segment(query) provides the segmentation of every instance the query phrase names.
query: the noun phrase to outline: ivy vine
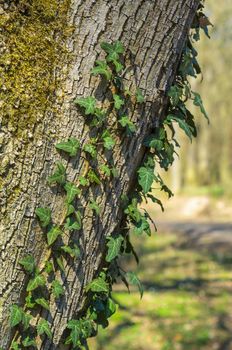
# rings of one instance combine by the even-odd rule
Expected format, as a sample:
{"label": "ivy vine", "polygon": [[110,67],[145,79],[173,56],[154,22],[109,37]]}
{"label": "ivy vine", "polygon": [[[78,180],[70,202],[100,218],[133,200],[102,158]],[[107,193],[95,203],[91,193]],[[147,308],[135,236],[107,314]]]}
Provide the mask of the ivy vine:
{"label": "ivy vine", "polygon": [[[36,348],[38,338],[44,339],[46,337],[52,340],[52,333],[51,324],[45,319],[40,316],[41,308],[49,310],[50,299],[59,300],[64,294],[63,282],[54,276],[57,269],[64,273],[64,259],[78,259],[80,255],[80,249],[72,233],[81,229],[83,220],[81,208],[78,204],[84,190],[92,185],[99,186],[101,182],[118,176],[116,168],[104,156],[104,151],[112,151],[116,143],[115,134],[115,126],[107,125],[107,118],[110,113],[115,115],[117,122],[116,129],[132,138],[136,130],[136,126],[125,112],[125,107],[131,99],[137,105],[146,103],[145,96],[138,86],[134,92],[124,88],[123,79],[123,73],[125,69],[123,57],[125,50],[120,40],[112,43],[102,42],[101,47],[105,54],[105,60],[96,60],[94,68],[90,71],[92,75],[100,76],[108,82],[110,100],[106,108],[101,107],[93,96],[76,98],[74,102],[76,106],[80,108],[86,121],[91,128],[98,130],[96,137],[92,137],[81,147],[79,140],[73,137],[62,141],[55,145],[57,151],[66,153],[70,158],[75,158],[78,154],[82,154],[85,160],[85,166],[83,172],[75,183],[68,180],[65,165],[61,162],[57,162],[54,171],[48,179],[48,185],[53,186],[60,186],[63,190],[65,195],[64,204],[64,214],[59,223],[53,223],[51,209],[46,207],[38,207],[35,213],[45,234],[48,251],[47,257],[42,267],[37,266],[33,255],[27,255],[19,262],[28,276],[28,281],[24,306],[11,305],[10,326],[16,330],[10,349],[17,350],[29,347]],[[144,141],[146,153],[143,163],[137,171],[138,178],[136,188],[130,196],[122,195],[121,204],[125,216],[124,223],[127,228],[122,229],[120,233],[106,238],[106,263],[99,276],[86,286],[89,299],[88,309],[82,318],[69,320],[67,324],[67,336],[63,343],[71,345],[73,349],[81,349],[86,348],[86,340],[97,333],[98,324],[106,328],[110,316],[116,312],[116,305],[111,296],[112,290],[112,285],[119,277],[127,286],[132,285],[138,286],[142,298],[143,292],[142,285],[134,272],[126,272],[121,268],[118,259],[123,253],[132,253],[138,261],[136,253],[130,241],[130,234],[140,235],[144,233],[150,236],[151,232],[150,224],[152,220],[147,212],[140,209],[140,203],[144,200],[151,200],[163,209],[162,202],[152,194],[152,186],[154,182],[171,197],[173,193],[165,184],[156,168],[156,164],[167,171],[174,161],[174,155],[179,145],[175,137],[174,123],[180,127],[190,140],[197,135],[197,129],[192,114],[185,104],[189,99],[197,107],[208,120],[200,95],[193,91],[189,82],[189,77],[195,77],[202,72],[197,61],[197,52],[193,46],[194,42],[199,41],[201,27],[208,36],[207,22],[203,13],[203,4],[200,4],[196,17],[194,21],[184,48],[174,83],[167,92],[169,99],[168,108],[166,116]],[[99,215],[101,210],[97,198],[90,198],[88,204],[94,215]],[[56,244],[64,234],[69,235],[69,244]],[[101,162],[96,166],[96,160],[101,153]]]}

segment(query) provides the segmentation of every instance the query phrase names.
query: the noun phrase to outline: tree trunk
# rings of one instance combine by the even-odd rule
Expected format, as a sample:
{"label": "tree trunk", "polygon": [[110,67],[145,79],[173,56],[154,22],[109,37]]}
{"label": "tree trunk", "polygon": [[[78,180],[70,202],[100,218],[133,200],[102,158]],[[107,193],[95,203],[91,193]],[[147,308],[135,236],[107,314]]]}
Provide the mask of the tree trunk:
{"label": "tree trunk", "polygon": [[[172,82],[187,34],[198,5],[199,0],[73,0],[31,1],[27,2],[21,1],[0,1],[0,22],[4,30],[0,33],[2,58],[0,63],[2,80],[0,88],[3,109],[0,134],[1,167],[0,171],[1,205],[0,240],[1,244],[0,307],[0,344],[4,349],[8,349],[12,333],[9,328],[9,307],[14,303],[22,303],[25,289],[26,276],[17,262],[28,253],[34,254],[40,266],[47,252],[44,236],[35,217],[35,209],[40,206],[48,206],[52,208],[53,221],[58,222],[62,213],[63,193],[50,188],[47,184],[47,177],[53,172],[55,162],[61,158],[54,146],[55,142],[72,137],[78,138],[82,145],[90,137],[85,125],[83,117],[72,101],[77,97],[93,95],[100,101],[104,98],[105,87],[97,77],[90,76],[90,71],[101,51],[99,44],[103,41],[122,41],[126,49],[127,61],[134,67],[126,75],[128,86],[139,86],[143,92],[146,100],[145,107],[133,113],[132,120],[136,122],[137,131],[135,136],[121,140],[115,147],[113,153],[114,163],[120,175],[109,184],[94,187],[85,195],[97,197],[102,209],[100,216],[95,219],[84,202],[84,226],[79,241],[82,258],[65,266],[66,272],[64,280],[65,292],[64,301],[57,306],[51,303],[51,313],[43,311],[43,316],[52,322],[53,342],[46,340],[37,348],[44,349],[59,349],[61,338],[68,320],[82,311],[85,300],[85,286],[99,273],[105,250],[105,237],[118,229],[123,216],[120,207],[120,197],[131,190],[138,166],[141,162],[145,151],[142,145],[143,139],[158,123],[165,111],[166,105],[165,93]],[[83,171],[84,161],[80,157],[74,161],[65,161],[69,180],[74,182]],[[16,34],[18,43],[13,40]],[[9,82],[10,75],[14,80]]]}

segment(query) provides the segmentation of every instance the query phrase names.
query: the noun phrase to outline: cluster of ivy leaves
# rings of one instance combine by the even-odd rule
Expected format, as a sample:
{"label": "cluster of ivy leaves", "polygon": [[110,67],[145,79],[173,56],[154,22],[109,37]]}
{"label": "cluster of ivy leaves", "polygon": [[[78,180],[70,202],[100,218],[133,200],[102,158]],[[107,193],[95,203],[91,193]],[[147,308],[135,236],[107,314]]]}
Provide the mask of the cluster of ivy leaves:
{"label": "cluster of ivy leaves", "polygon": [[[82,229],[83,214],[79,205],[83,190],[91,186],[99,186],[102,182],[118,176],[116,168],[104,157],[98,159],[98,155],[107,152],[113,152],[116,142],[113,129],[107,123],[107,119],[110,113],[115,115],[117,122],[117,128],[128,137],[134,137],[136,126],[126,111],[127,100],[133,98],[137,106],[146,102],[142,92],[138,87],[134,92],[124,88],[122,83],[124,67],[123,60],[124,48],[120,40],[113,43],[101,42],[101,47],[105,53],[105,60],[97,60],[90,74],[100,76],[107,81],[111,93],[110,110],[103,108],[93,96],[75,98],[74,102],[83,113],[86,123],[97,130],[97,137],[92,137],[81,147],[79,140],[73,137],[58,143],[55,147],[60,152],[64,152],[71,158],[81,155],[85,158],[85,170],[74,183],[69,181],[65,166],[61,161],[56,164],[54,171],[48,179],[48,185],[53,186],[59,186],[64,194],[64,214],[60,223],[53,222],[50,208],[40,207],[36,209],[36,214],[43,230],[49,252],[48,257],[42,268],[37,266],[33,255],[27,255],[19,262],[28,276],[25,301],[22,307],[15,304],[11,306],[10,326],[15,329],[15,334],[10,349],[36,348],[36,337],[52,339],[53,334],[52,325],[44,318],[40,316],[41,308],[49,311],[51,302],[62,299],[65,293],[65,287],[62,282],[57,276],[57,271],[65,272],[65,262],[69,259],[81,259],[81,251],[74,234]],[[138,179],[136,188],[133,194],[129,196],[122,196],[121,201],[124,212],[127,229],[122,229],[121,233],[106,238],[105,268],[100,272],[99,276],[86,286],[86,290],[89,300],[89,306],[82,318],[69,320],[67,324],[68,337],[63,342],[72,345],[72,349],[80,349],[85,347],[87,338],[96,334],[98,325],[107,327],[109,317],[116,312],[116,306],[112,298],[112,285],[119,276],[127,286],[132,285],[137,286],[142,298],[143,292],[142,286],[136,274],[132,271],[126,272],[120,267],[118,259],[123,253],[132,253],[138,259],[130,240],[130,234],[140,235],[144,234],[151,235],[151,219],[148,213],[140,208],[141,200],[151,200],[163,209],[161,201],[152,194],[152,187],[155,182],[161,190],[172,196],[171,190],[167,187],[156,169],[157,165],[166,170],[171,166],[174,160],[174,155],[179,145],[175,137],[174,123],[178,125],[191,140],[197,135],[197,129],[192,114],[186,106],[187,100],[191,100],[208,120],[200,95],[192,90],[188,79],[201,73],[193,43],[200,39],[200,27],[208,35],[207,25],[202,26],[203,9],[201,4],[181,57],[179,68],[174,82],[167,93],[169,98],[169,104],[167,114],[158,127],[145,138],[144,145],[147,149],[143,164],[137,171]],[[91,197],[87,206],[97,217],[102,212],[97,198]],[[64,235],[69,236],[68,243],[64,244],[63,239]]]}

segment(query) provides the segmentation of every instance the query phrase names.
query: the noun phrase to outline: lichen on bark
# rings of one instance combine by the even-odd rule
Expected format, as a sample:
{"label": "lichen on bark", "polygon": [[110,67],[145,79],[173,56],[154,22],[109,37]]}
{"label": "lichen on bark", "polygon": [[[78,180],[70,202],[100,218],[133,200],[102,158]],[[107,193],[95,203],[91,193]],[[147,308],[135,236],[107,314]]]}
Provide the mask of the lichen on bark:
{"label": "lichen on bark", "polygon": [[7,126],[15,134],[20,135],[25,128],[32,129],[35,123],[39,122],[43,116],[44,112],[49,110],[53,105],[54,92],[59,82],[53,71],[59,66],[62,54],[66,54],[65,41],[70,32],[66,19],[70,3],[70,0],[12,0],[0,5],[0,38],[2,43],[1,47],[0,66],[0,101],[2,125]]}

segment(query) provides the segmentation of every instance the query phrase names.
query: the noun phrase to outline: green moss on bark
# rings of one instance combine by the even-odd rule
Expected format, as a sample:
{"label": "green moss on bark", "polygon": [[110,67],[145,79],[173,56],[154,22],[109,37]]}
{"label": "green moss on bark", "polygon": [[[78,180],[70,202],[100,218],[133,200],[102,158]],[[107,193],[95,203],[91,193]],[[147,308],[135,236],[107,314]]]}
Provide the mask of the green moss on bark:
{"label": "green moss on bark", "polygon": [[3,29],[1,34],[4,44],[3,51],[0,57],[0,102],[3,125],[7,125],[15,134],[21,134],[24,129],[32,129],[35,123],[39,122],[43,117],[45,111],[53,108],[54,92],[59,82],[55,77],[54,71],[62,62],[61,56],[66,53],[65,45],[65,41],[71,30],[67,25],[67,14],[71,0],[16,0],[11,2],[9,8],[0,15],[0,27]]}

